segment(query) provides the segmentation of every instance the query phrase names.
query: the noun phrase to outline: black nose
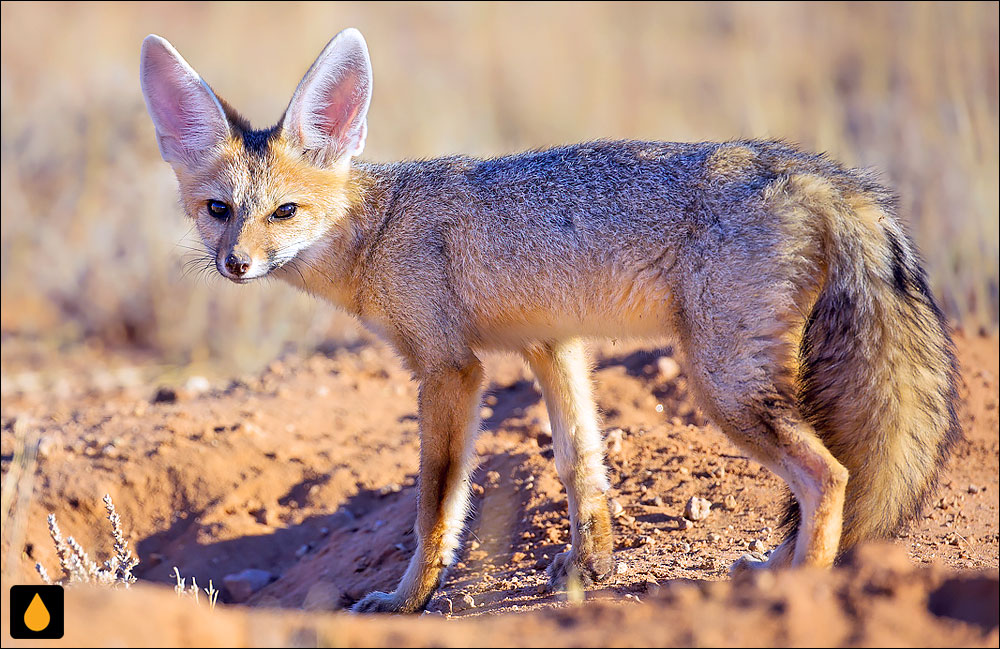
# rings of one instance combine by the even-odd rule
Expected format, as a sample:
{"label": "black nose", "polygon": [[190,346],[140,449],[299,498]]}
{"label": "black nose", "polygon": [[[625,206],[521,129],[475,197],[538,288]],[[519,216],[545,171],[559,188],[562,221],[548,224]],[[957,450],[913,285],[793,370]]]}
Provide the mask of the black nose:
{"label": "black nose", "polygon": [[243,253],[234,251],[228,255],[225,261],[225,266],[228,271],[234,275],[241,276],[245,274],[249,269],[251,265],[251,260],[249,256]]}

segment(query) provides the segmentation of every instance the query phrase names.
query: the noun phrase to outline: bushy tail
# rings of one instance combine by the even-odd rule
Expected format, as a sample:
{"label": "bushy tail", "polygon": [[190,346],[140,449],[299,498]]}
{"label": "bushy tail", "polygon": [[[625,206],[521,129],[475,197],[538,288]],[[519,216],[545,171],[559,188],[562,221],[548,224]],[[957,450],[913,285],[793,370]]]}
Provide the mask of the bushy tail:
{"label": "bushy tail", "polygon": [[[827,207],[819,217],[825,222],[824,245],[828,262],[826,281],[808,320],[801,343],[799,396],[801,409],[831,452],[849,470],[840,553],[867,539],[890,537],[917,514],[931,494],[952,446],[962,437],[956,413],[958,369],[947,323],[930,292],[916,250],[895,216],[893,201],[886,191],[868,184],[863,191],[845,194],[837,207]],[[797,524],[797,505],[789,508],[788,523]]]}

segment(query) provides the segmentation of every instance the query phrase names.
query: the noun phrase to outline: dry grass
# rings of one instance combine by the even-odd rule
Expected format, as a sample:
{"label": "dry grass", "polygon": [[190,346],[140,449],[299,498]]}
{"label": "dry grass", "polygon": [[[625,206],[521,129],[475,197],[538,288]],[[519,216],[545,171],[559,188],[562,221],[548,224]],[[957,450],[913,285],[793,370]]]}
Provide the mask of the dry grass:
{"label": "dry grass", "polygon": [[36,563],[35,568],[42,580],[49,585],[54,583],[66,586],[85,584],[128,588],[138,579],[132,574],[139,561],[132,553],[123,531],[120,518],[109,494],[105,495],[103,500],[110,524],[114,553],[100,567],[73,537],[63,538],[54,513],[49,514],[47,520],[50,535],[59,559],[61,575],[59,580],[53,580],[42,563]]}
{"label": "dry grass", "polygon": [[749,136],[786,138],[854,165],[878,167],[900,194],[902,209],[927,260],[932,283],[950,315],[972,326],[996,327],[998,303],[998,4],[745,4],[377,4],[171,5],[4,3],[2,12],[2,329],[64,342],[88,337],[143,346],[170,362],[236,358],[247,368],[271,357],[288,341],[311,342],[332,332],[350,335],[352,324],[283,286],[236,287],[216,278],[183,277],[187,226],[177,206],[174,179],[159,158],[137,81],[139,42],[149,32],[159,33],[172,41],[219,92],[260,124],[278,118],[303,71],[335,31],[352,24],[364,31],[372,51],[375,81],[366,158],[378,160],[464,152],[481,156],[606,136],[670,140],[715,140]]}

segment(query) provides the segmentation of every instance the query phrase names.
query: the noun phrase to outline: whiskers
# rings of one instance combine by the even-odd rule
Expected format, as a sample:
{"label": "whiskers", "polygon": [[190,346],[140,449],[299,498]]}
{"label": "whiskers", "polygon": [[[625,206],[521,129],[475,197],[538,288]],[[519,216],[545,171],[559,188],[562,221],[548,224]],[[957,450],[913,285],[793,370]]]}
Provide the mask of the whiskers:
{"label": "whiskers", "polygon": [[[218,276],[216,265],[217,249],[198,242],[200,245],[191,245],[185,240],[175,243],[175,249],[188,251],[183,255],[181,278],[185,279],[190,277],[208,282],[210,278]],[[184,236],[189,238],[191,230]]]}

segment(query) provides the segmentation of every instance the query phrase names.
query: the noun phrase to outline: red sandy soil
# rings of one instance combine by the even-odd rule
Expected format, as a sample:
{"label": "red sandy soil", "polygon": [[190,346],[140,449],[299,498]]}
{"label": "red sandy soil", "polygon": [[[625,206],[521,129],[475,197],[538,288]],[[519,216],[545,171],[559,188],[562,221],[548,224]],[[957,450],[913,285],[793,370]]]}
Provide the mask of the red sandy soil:
{"label": "red sandy soil", "polygon": [[[967,438],[955,450],[937,494],[920,518],[891,546],[863,547],[835,571],[793,571],[728,582],[728,567],[755,542],[772,549],[780,539],[777,523],[785,493],[780,480],[742,454],[696,409],[682,373],[676,377],[658,361],[671,350],[607,344],[596,348],[596,397],[612,441],[608,454],[613,499],[622,507],[616,522],[616,576],[581,605],[544,590],[544,566],[568,541],[565,495],[554,468],[544,405],[527,369],[514,357],[491,358],[471,517],[463,549],[425,616],[389,620],[337,613],[373,589],[391,590],[412,554],[417,438],[414,383],[385,346],[365,344],[276,361],[264,373],[200,390],[160,390],[154,385],[41,391],[4,389],[2,451],[5,481],[15,453],[15,421],[41,434],[34,493],[18,536],[5,534],[4,557],[20,552],[20,581],[36,582],[35,561],[57,577],[58,566],[44,517],[54,511],[64,536],[73,536],[96,558],[106,559],[112,545],[101,497],[110,492],[138,556],[140,584],[126,591],[75,589],[67,592],[67,644],[229,644],[558,645],[998,645],[998,338],[957,335],[964,380],[961,417]],[[173,567],[202,586],[251,567],[270,571],[275,579],[242,605],[221,605],[214,611],[144,582],[171,584]],[[712,501],[709,518],[688,527],[681,514],[692,495]]]}

